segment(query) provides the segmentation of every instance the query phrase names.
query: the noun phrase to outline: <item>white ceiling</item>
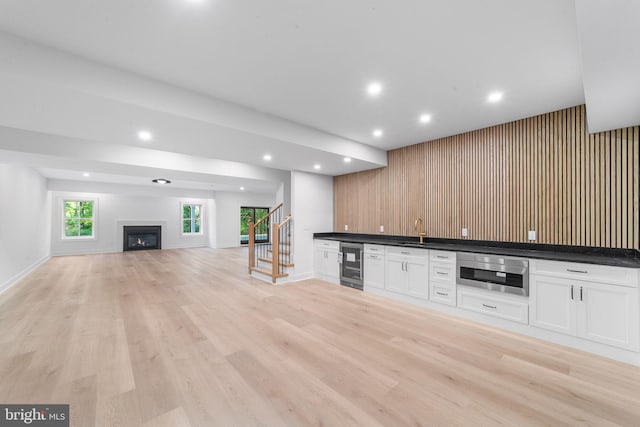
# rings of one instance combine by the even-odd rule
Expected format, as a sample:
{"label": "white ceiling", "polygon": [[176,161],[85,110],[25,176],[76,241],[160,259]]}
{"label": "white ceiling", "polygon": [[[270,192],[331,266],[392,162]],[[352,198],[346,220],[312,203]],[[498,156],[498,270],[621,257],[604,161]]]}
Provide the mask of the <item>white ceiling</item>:
{"label": "white ceiling", "polygon": [[[386,165],[383,151],[584,103],[582,45],[591,41],[579,35],[574,0],[487,0],[409,1],[357,0],[344,1],[238,0],[64,0],[48,1],[0,0],[0,90],[0,126],[70,139],[65,144],[86,147],[101,143],[118,150],[132,147],[249,164],[253,167],[298,170],[335,175]],[[244,180],[231,172],[202,173],[184,181],[215,183],[223,176]],[[148,128],[155,134],[154,142],[143,146],[134,137],[138,128]],[[367,83],[378,80],[383,86],[382,94],[374,99],[366,94]],[[496,90],[504,92],[503,102],[488,104],[486,96]],[[20,143],[8,144],[0,138],[0,149],[20,151]],[[434,119],[428,124],[417,123],[421,113],[430,113]],[[385,130],[382,138],[376,139],[370,133],[377,128]],[[583,16],[592,17],[590,5],[581,5]],[[274,156],[270,164],[261,160],[266,151]],[[350,165],[342,162],[343,155],[355,159]],[[608,85],[602,79],[591,87]],[[32,144],[31,153],[43,151]],[[606,36],[597,43],[607,46]]]}

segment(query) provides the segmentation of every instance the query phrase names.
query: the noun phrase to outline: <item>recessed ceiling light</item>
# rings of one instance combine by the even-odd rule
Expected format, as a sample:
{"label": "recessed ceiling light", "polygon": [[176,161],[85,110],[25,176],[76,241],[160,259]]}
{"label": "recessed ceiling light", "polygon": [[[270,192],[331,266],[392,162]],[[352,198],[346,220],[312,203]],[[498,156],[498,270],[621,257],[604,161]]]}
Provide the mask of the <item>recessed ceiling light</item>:
{"label": "recessed ceiling light", "polygon": [[170,184],[171,182],[170,180],[162,178],[158,178],[160,179],[153,179],[152,182],[159,184]]}
{"label": "recessed ceiling light", "polygon": [[263,157],[264,160],[269,161],[272,159],[272,156],[268,154],[265,154]]}
{"label": "recessed ceiling light", "polygon": [[430,122],[432,117],[431,116],[430,114],[421,114],[419,118],[419,122],[424,124]]}
{"label": "recessed ceiling light", "polygon": [[346,163],[350,163],[352,160],[352,158],[348,157],[344,157],[343,161]]}
{"label": "recessed ceiling light", "polygon": [[317,170],[321,169],[321,165],[319,164],[314,164],[313,168]]}
{"label": "recessed ceiling light", "polygon": [[501,92],[493,92],[489,94],[488,99],[487,97],[488,102],[494,103],[499,101],[502,99],[503,95],[503,93]]}
{"label": "recessed ceiling light", "polygon": [[367,87],[367,91],[370,96],[378,96],[382,91],[382,85],[378,82],[371,82]]}
{"label": "recessed ceiling light", "polygon": [[89,177],[90,175],[90,173],[88,172],[84,172],[83,175],[85,177]]}
{"label": "recessed ceiling light", "polygon": [[377,129],[372,132],[373,136],[377,138],[381,137],[383,135],[383,131],[381,129]]}
{"label": "recessed ceiling light", "polygon": [[142,141],[148,141],[152,140],[153,136],[150,131],[144,130],[142,130],[138,132],[138,138]]}
{"label": "recessed ceiling light", "polygon": [[240,189],[242,191],[246,190],[245,189],[245,187],[241,186]]}

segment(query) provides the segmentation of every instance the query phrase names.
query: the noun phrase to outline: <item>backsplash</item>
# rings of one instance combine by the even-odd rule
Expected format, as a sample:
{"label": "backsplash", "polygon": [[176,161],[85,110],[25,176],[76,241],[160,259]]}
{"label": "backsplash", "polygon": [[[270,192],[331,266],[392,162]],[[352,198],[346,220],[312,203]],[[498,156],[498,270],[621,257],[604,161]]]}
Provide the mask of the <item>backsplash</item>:
{"label": "backsplash", "polygon": [[417,217],[423,218],[427,237],[460,238],[462,228],[468,228],[468,239],[516,242],[528,242],[528,230],[536,230],[536,243],[640,249],[639,198],[639,152],[640,126],[593,134],[586,133],[585,106],[578,106],[559,111],[390,151],[386,168],[334,177],[334,231],[343,231],[346,224],[351,232],[378,234],[382,224],[385,234],[417,236],[414,223]]}

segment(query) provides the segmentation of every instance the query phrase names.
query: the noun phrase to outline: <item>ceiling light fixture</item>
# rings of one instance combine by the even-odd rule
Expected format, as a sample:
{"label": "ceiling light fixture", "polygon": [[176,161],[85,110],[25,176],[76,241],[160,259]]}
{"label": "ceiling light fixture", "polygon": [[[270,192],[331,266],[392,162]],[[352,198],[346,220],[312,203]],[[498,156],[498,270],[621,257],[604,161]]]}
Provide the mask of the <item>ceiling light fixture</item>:
{"label": "ceiling light fixture", "polygon": [[487,98],[488,102],[493,103],[495,103],[501,100],[503,96],[503,93],[501,92],[493,92],[489,94]]}
{"label": "ceiling light fixture", "polygon": [[423,124],[430,122],[432,118],[430,114],[421,114],[419,118],[419,122]]}
{"label": "ceiling light fixture", "polygon": [[85,177],[89,177],[90,175],[90,173],[88,172],[84,172],[83,175]]}
{"label": "ceiling light fixture", "polygon": [[152,182],[159,184],[170,184],[171,182],[170,180],[162,178],[158,178],[160,179],[153,179]]}
{"label": "ceiling light fixture", "polygon": [[245,189],[245,187],[241,186],[240,189],[242,191],[246,190]]}
{"label": "ceiling light fixture", "polygon": [[381,137],[383,135],[383,131],[381,129],[377,129],[372,132],[373,136],[377,138]]}
{"label": "ceiling light fixture", "polygon": [[264,160],[266,161],[270,161],[272,158],[273,157],[269,154],[265,154],[263,157]]}
{"label": "ceiling light fixture", "polygon": [[153,136],[150,131],[144,130],[140,130],[137,135],[140,140],[145,142],[148,141],[152,140]]}
{"label": "ceiling light fixture", "polygon": [[321,165],[320,164],[316,164],[313,166],[315,170],[317,170],[321,169]]}
{"label": "ceiling light fixture", "polygon": [[378,82],[371,82],[367,87],[367,91],[369,95],[374,97],[379,95],[382,91],[382,85]]}
{"label": "ceiling light fixture", "polygon": [[348,157],[344,157],[343,161],[346,163],[350,163],[352,160],[352,158]]}

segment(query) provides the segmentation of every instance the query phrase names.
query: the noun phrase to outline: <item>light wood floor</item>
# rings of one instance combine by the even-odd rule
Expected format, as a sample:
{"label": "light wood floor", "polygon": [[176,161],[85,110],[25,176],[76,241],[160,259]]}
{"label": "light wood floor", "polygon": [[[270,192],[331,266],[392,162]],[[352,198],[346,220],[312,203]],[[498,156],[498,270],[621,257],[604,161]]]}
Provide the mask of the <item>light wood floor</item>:
{"label": "light wood floor", "polygon": [[415,426],[640,425],[640,369],[594,356],[315,280],[275,287],[246,276],[246,253],[242,250],[187,249],[53,258],[20,284],[0,296],[0,403],[71,403],[72,425],[79,426],[371,426]]}

